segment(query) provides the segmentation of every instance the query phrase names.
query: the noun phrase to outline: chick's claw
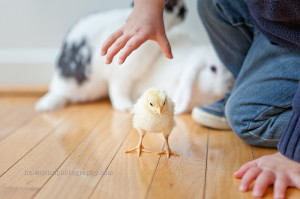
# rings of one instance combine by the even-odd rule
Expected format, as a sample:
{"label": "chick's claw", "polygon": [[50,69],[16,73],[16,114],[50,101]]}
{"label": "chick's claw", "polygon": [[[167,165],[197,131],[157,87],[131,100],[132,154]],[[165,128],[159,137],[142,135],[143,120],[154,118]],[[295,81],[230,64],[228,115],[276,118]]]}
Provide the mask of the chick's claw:
{"label": "chick's claw", "polygon": [[173,151],[173,152],[170,150],[166,150],[162,151],[156,154],[158,155],[162,155],[166,154],[167,156],[168,159],[171,155],[177,156],[181,156],[179,154]]}
{"label": "chick's claw", "polygon": [[145,148],[141,145],[137,146],[136,148],[126,151],[125,153],[137,152],[138,154],[138,156],[140,156],[142,152],[152,153],[151,152],[151,151],[144,149]]}

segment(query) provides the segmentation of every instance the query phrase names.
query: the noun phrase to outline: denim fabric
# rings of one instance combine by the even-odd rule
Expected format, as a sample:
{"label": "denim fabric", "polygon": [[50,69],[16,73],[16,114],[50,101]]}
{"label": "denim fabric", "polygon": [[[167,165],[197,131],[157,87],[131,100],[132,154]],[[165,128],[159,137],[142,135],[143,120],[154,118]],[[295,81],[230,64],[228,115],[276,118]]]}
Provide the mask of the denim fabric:
{"label": "denim fabric", "polygon": [[215,103],[207,105],[196,107],[201,110],[202,110],[207,113],[214,115],[214,116],[223,117],[225,118],[225,105],[231,93],[231,91],[228,91],[223,99],[220,100],[215,102]]}
{"label": "denim fabric", "polygon": [[232,73],[235,78],[235,85],[225,107],[225,114],[228,121],[235,133],[245,142],[252,145],[268,147],[276,147],[283,132],[291,116],[292,110],[292,99],[296,92],[300,75],[300,54],[294,51],[280,47],[272,43],[261,33],[255,28],[251,21],[247,7],[243,0],[229,1],[231,0],[198,0],[198,9],[200,16],[212,42],[218,54],[225,65]]}

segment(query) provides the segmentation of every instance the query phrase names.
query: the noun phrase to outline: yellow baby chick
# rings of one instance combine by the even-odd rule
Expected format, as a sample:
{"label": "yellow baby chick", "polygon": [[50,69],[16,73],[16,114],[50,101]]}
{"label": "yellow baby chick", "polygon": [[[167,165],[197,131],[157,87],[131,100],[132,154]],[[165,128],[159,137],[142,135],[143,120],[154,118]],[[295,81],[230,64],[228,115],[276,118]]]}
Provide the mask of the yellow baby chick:
{"label": "yellow baby chick", "polygon": [[127,153],[136,151],[139,157],[142,151],[147,152],[152,152],[147,150],[142,146],[142,142],[146,132],[163,133],[165,140],[166,146],[166,150],[159,153],[156,155],[167,154],[168,159],[171,154],[179,156],[176,152],[172,152],[169,146],[168,142],[168,138],[172,130],[175,125],[174,116],[174,102],[167,96],[166,91],[155,88],[151,88],[146,90],[142,96],[138,100],[134,106],[132,111],[134,115],[133,118],[133,124],[134,128],[136,128],[140,135],[140,140],[138,146],[135,148],[125,152]]}

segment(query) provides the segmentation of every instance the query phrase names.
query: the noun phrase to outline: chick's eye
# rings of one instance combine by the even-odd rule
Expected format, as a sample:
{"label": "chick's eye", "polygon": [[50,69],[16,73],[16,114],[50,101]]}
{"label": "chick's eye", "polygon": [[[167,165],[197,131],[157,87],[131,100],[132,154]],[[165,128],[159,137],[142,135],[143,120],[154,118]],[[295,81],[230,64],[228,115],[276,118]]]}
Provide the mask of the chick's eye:
{"label": "chick's eye", "polygon": [[150,102],[150,106],[153,106],[152,102],[151,104]]}
{"label": "chick's eye", "polygon": [[164,102],[163,104],[164,106],[166,102]]}

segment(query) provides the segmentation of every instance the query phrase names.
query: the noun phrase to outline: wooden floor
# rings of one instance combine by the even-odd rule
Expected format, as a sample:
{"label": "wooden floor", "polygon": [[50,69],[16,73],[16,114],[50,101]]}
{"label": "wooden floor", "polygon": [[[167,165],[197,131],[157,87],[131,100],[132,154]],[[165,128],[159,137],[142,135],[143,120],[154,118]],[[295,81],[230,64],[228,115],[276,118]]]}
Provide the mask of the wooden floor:
{"label": "wooden floor", "polygon": [[[19,198],[23,199],[32,198],[69,198],[73,199],[120,198],[201,198],[218,199],[251,198],[251,192],[243,193],[238,191],[239,180],[233,178],[233,174],[243,163],[266,154],[272,153],[277,150],[264,149],[248,146],[241,141],[230,131],[217,131],[202,127],[193,121],[189,114],[176,116],[177,125],[170,137],[170,145],[172,149],[179,153],[181,157],[172,157],[168,159],[164,156],[158,156],[153,153],[149,154],[144,153],[139,159],[136,153],[127,154],[123,152],[136,146],[139,138],[138,133],[132,128],[131,117],[128,113],[122,113],[113,110],[109,102],[105,101],[94,103],[70,106],[63,110],[51,113],[38,114],[32,109],[38,97],[17,97],[0,97],[0,198]],[[161,134],[146,134],[143,145],[156,153],[164,148],[164,142]],[[288,198],[300,198],[300,192],[294,189],[288,189]],[[265,198],[272,198],[272,190],[270,186]]]}

